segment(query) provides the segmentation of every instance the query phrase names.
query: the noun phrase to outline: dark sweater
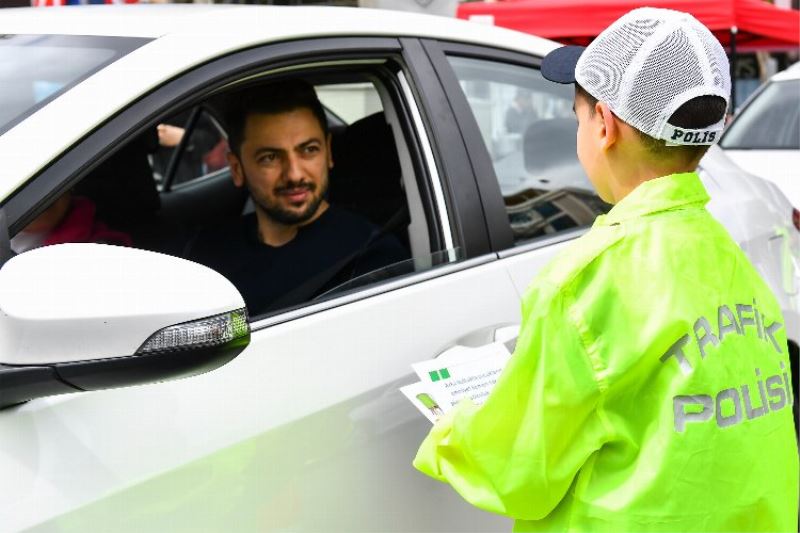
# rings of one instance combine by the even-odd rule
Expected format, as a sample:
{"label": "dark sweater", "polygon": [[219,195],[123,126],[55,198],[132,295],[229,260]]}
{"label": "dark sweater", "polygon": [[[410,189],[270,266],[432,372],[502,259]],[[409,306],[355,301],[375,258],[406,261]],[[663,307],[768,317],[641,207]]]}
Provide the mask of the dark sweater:
{"label": "dark sweater", "polygon": [[[311,224],[301,227],[294,239],[282,246],[275,247],[262,243],[258,238],[256,214],[247,215],[230,224],[200,233],[187,254],[188,259],[208,266],[228,278],[242,294],[251,315],[257,315],[275,309],[301,303],[357,276],[409,258],[408,254],[393,235],[378,236],[380,229],[361,216],[331,205],[326,212]],[[309,283],[305,289],[296,289],[304,283]]]}

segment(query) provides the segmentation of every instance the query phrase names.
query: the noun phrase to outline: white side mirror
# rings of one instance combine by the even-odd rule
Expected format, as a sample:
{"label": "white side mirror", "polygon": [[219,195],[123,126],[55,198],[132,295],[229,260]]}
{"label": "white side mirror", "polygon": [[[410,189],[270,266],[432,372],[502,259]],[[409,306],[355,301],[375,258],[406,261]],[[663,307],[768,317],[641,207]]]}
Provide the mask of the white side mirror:
{"label": "white side mirror", "polygon": [[42,247],[12,258],[0,270],[0,408],[50,394],[109,388],[189,376],[212,370],[228,362],[241,352],[249,342],[249,329],[244,301],[233,285],[224,277],[210,269],[182,259],[137,249],[97,244],[76,244]]}

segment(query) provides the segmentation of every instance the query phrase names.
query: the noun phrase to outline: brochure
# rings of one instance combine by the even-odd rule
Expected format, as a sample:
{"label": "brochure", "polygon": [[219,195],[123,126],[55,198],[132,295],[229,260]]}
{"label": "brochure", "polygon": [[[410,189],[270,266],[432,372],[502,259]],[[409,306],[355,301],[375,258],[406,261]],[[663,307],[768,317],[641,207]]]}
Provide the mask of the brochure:
{"label": "brochure", "polygon": [[436,393],[433,387],[430,387],[430,383],[418,382],[400,388],[400,390],[411,402],[431,423],[435,423],[438,418],[444,414],[444,410],[440,406],[439,400],[435,398]]}
{"label": "brochure", "polygon": [[504,342],[496,342],[476,348],[457,346],[448,350],[435,359],[412,364],[412,367],[421,381],[401,388],[401,392],[432,422],[450,410],[463,399],[468,398],[480,406],[488,396],[511,355]]}

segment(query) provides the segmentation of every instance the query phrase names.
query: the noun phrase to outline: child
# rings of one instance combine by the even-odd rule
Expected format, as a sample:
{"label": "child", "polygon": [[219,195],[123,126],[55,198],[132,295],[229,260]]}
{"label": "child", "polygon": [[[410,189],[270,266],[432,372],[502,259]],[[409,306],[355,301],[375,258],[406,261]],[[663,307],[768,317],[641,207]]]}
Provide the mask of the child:
{"label": "child", "polygon": [[450,484],[471,504],[516,519],[515,531],[694,531],[797,530],[798,458],[792,416],[787,342],[779,305],[741,250],[704,208],[709,198],[695,171],[701,156],[721,135],[730,91],[729,65],[722,47],[708,30],[688,14],[646,7],[626,14],[597,37],[588,48],[564,47],[549,54],[542,63],[542,75],[554,82],[575,84],[578,158],[601,197],[615,207],[538,275],[522,300],[523,320],[515,354],[482,408],[465,401],[438,421],[421,447],[414,463],[419,470]]}
{"label": "child", "polygon": [[21,253],[37,247],[58,244],[79,242],[102,243],[124,246],[132,246],[132,241],[128,234],[111,229],[104,223],[96,218],[95,211],[95,205],[90,199],[80,196],[75,196],[69,191],[60,196],[11,240],[11,248],[16,253]]}

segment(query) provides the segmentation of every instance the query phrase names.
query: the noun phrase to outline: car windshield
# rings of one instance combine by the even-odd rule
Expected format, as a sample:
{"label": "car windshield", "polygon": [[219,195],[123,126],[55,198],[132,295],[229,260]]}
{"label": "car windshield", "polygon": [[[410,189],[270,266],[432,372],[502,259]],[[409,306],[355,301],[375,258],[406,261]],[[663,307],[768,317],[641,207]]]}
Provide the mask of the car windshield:
{"label": "car windshield", "polygon": [[145,43],[147,39],[116,37],[46,35],[0,35],[0,133],[6,131],[45,104],[103,67]]}
{"label": "car windshield", "polygon": [[721,147],[729,149],[800,149],[800,80],[788,80],[779,82],[772,82],[752,101],[732,123],[721,141]]}

